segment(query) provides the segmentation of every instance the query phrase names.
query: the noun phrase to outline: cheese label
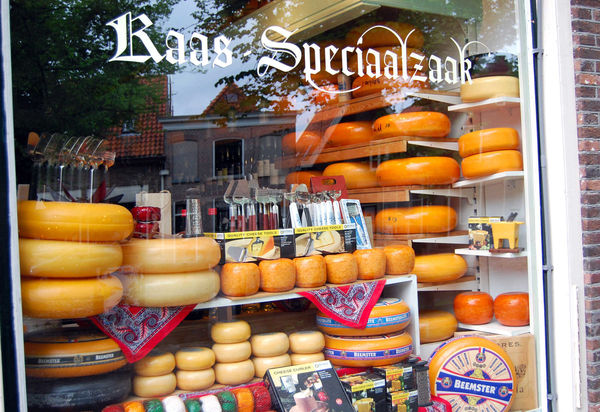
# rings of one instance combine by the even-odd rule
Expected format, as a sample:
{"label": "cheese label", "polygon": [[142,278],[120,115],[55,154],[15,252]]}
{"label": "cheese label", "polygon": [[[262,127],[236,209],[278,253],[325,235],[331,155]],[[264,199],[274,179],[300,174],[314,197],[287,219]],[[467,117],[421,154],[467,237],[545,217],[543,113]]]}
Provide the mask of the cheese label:
{"label": "cheese label", "polygon": [[26,356],[25,359],[26,366],[29,368],[34,368],[39,367],[43,368],[52,367],[63,367],[86,366],[96,365],[106,363],[111,363],[125,359],[124,355],[120,349],[114,351],[83,354],[79,355],[59,356]]}
{"label": "cheese label", "polygon": [[[404,323],[410,321],[410,313],[406,312],[397,315],[369,318],[366,326],[367,330],[369,328],[384,326],[389,326]],[[349,328],[333,319],[321,316],[317,316],[317,325],[322,327],[345,328]]]}
{"label": "cheese label", "polygon": [[324,349],[324,353],[327,358],[335,359],[356,360],[375,360],[396,358],[405,355],[412,353],[412,344],[409,345],[382,350],[367,350],[363,351],[359,350],[339,350],[327,348]]}

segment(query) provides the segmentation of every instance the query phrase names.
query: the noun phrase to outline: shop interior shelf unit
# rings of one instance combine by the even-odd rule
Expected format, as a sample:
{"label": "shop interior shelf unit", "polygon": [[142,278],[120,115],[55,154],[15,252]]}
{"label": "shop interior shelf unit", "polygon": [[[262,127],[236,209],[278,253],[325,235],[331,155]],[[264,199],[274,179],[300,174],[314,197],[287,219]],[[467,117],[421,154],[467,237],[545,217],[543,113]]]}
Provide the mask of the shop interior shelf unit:
{"label": "shop interior shelf unit", "polygon": [[507,171],[498,173],[488,176],[480,178],[472,179],[467,179],[459,181],[453,184],[453,188],[457,188],[474,187],[483,184],[491,183],[495,183],[507,180],[518,180],[524,178],[524,171]]}
{"label": "shop interior shelf unit", "polygon": [[484,111],[495,110],[503,108],[510,109],[516,108],[516,109],[520,108],[520,98],[516,97],[497,97],[477,102],[469,103],[463,103],[449,106],[447,111],[454,112],[466,112],[475,113]]}
{"label": "shop interior shelf unit", "polygon": [[518,253],[493,253],[489,251],[485,250],[477,250],[465,248],[461,248],[459,249],[455,249],[454,253],[460,255],[478,256],[482,257],[503,258],[526,258],[528,255],[527,251],[522,251]]}

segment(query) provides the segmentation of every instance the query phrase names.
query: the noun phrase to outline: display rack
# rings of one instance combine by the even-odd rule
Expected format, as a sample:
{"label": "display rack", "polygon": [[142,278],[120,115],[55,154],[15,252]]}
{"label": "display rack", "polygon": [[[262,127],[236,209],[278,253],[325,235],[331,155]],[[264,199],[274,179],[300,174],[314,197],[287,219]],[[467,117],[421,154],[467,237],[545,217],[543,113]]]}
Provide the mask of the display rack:
{"label": "display rack", "polygon": [[459,255],[478,256],[482,257],[501,258],[509,259],[520,258],[526,258],[528,255],[527,251],[522,251],[518,253],[493,253],[487,250],[479,250],[464,248],[459,249],[455,249],[454,253]]}
{"label": "display rack", "polygon": [[498,173],[488,176],[480,178],[472,179],[467,179],[459,181],[453,184],[453,188],[457,188],[474,187],[483,184],[492,183],[496,183],[508,180],[522,180],[524,176],[524,171],[507,171]]}
{"label": "display rack", "polygon": [[520,98],[516,97],[497,97],[478,102],[457,104],[448,107],[448,111],[453,112],[461,112],[474,113],[505,108],[508,109],[516,109],[520,108]]}

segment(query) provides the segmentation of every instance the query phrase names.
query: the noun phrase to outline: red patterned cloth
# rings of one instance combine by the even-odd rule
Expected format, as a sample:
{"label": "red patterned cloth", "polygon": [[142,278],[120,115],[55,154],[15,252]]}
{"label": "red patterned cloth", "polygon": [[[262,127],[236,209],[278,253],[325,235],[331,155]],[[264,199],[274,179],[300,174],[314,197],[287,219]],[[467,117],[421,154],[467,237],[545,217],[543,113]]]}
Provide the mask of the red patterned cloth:
{"label": "red patterned cloth", "polygon": [[90,318],[92,322],[117,343],[130,363],[136,362],[147,354],[179,324],[189,313],[195,305],[175,307],[160,307],[152,308],[132,306],[124,304],[119,304],[107,312]]}
{"label": "red patterned cloth", "polygon": [[297,292],[315,304],[317,308],[335,320],[347,326],[354,328],[365,328],[367,324],[369,316],[373,307],[377,302],[382,292],[385,285],[385,278],[377,281],[360,283],[351,285],[327,288],[313,291]]}

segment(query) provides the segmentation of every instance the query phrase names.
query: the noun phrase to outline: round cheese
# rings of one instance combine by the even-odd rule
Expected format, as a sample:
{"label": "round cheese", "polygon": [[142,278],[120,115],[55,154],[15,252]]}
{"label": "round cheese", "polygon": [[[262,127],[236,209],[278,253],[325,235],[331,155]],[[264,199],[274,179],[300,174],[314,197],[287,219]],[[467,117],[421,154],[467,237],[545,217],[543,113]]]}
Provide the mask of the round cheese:
{"label": "round cheese", "polygon": [[298,331],[300,332],[295,332],[289,335],[290,349],[293,353],[302,354],[310,354],[322,351],[325,344],[324,335],[318,331]]}
{"label": "round cheese", "polygon": [[311,177],[321,176],[323,172],[312,170],[305,170],[299,171],[292,172],[287,175],[285,181],[285,185],[287,189],[293,184],[305,184],[309,189],[311,186]]}
{"label": "round cheese", "polygon": [[152,399],[148,400],[143,401],[144,412],[164,412],[165,408],[163,407],[163,403],[158,399]]}
{"label": "round cheese", "polygon": [[[402,75],[402,46],[382,46],[382,47],[371,48],[380,54],[380,62],[382,66],[393,64],[394,59],[399,70],[399,75]],[[425,54],[422,50],[416,48],[406,47],[406,64],[411,74],[416,70],[415,65],[420,65],[423,67],[419,71],[420,76],[426,75],[428,64],[428,60]],[[358,58],[357,54],[351,54],[348,63],[348,69],[354,73],[358,73]],[[366,71],[367,64],[371,64],[375,63],[375,58],[367,54],[367,50],[363,50],[362,59],[362,63],[363,71]],[[412,57],[410,56],[414,53],[423,57],[423,59]],[[396,54],[395,60],[391,54],[385,55],[388,51]]]}
{"label": "round cheese", "polygon": [[212,350],[214,351],[217,362],[222,363],[229,363],[240,362],[249,359],[252,353],[252,348],[250,342],[246,340],[242,341],[243,342],[224,344],[226,343],[216,343],[212,346]]}
{"label": "round cheese", "polygon": [[317,362],[324,361],[325,359],[323,352],[319,352],[315,353],[310,353],[306,354],[300,353],[292,353],[290,356],[292,365],[297,365]]}
{"label": "round cheese", "polygon": [[175,354],[176,367],[181,370],[192,371],[202,370],[210,368],[215,364],[215,354],[211,349],[204,347],[189,347],[178,350]]}
{"label": "round cheese", "polygon": [[240,320],[234,320],[236,321],[222,322],[216,322],[211,328],[211,337],[214,342],[219,343],[225,343],[225,344],[242,342],[249,339],[251,335],[251,330],[250,326],[246,321]]}
{"label": "round cheese", "polygon": [[373,139],[372,122],[366,121],[356,121],[352,122],[344,122],[332,125],[326,129],[323,137],[329,146],[342,146],[365,143],[369,142]]}
{"label": "round cheese", "polygon": [[197,399],[188,399],[184,401],[184,402],[187,412],[202,412],[202,408],[199,400]]}
{"label": "round cheese", "polygon": [[440,310],[428,310],[419,312],[419,325],[420,339],[421,343],[425,343],[436,342],[448,339],[452,337],[457,328],[457,321],[453,314]]}
{"label": "round cheese", "polygon": [[505,326],[525,326],[529,324],[529,295],[525,292],[512,292],[500,294],[496,297],[493,304],[494,313],[499,323]]}
{"label": "round cheese", "polygon": [[458,141],[459,155],[464,158],[473,155],[486,152],[504,150],[519,150],[520,146],[520,142],[518,132],[512,128],[491,128],[470,132],[460,137]]}
{"label": "round cheese", "polygon": [[252,360],[254,364],[255,374],[256,377],[263,378],[266,373],[268,369],[282,367],[291,365],[291,357],[286,353],[278,356],[268,357],[254,357]]}
{"label": "round cheese", "polygon": [[432,395],[440,397],[451,403],[456,411],[471,410],[486,411],[484,410],[509,411],[516,391],[516,374],[512,361],[508,355],[500,346],[485,338],[468,336],[454,339],[438,347],[429,360],[429,378]]}
{"label": "round cheese", "polygon": [[[162,400],[162,405],[164,409],[164,412],[186,412],[185,402],[177,395],[172,395],[174,396],[169,396],[163,399]],[[147,412],[151,412],[148,409]]]}
{"label": "round cheese", "polygon": [[461,85],[460,95],[463,102],[476,102],[488,99],[500,97],[519,97],[519,80],[517,77],[509,76],[488,76],[474,79]]}
{"label": "round cheese", "polygon": [[380,186],[398,186],[421,185],[445,185],[454,183],[460,179],[460,167],[457,161],[450,157],[436,156],[430,156],[428,157],[418,157],[389,160],[380,164],[376,170],[376,177]]}
{"label": "round cheese", "polygon": [[382,248],[376,248],[372,249],[360,249],[353,252],[353,254],[356,259],[358,267],[358,279],[363,280],[367,280],[378,279],[384,277],[386,272],[386,257]]}
{"label": "round cheese", "polygon": [[344,253],[340,254],[336,254],[328,255],[324,257],[327,269],[327,283],[338,284],[351,283],[357,280],[358,276],[358,266],[355,257],[349,253]]}
{"label": "round cheese", "polygon": [[312,153],[320,147],[322,143],[321,135],[312,131],[305,131],[301,133],[292,132],[283,136],[281,145],[284,153],[291,154],[297,154]]}
{"label": "round cheese", "polygon": [[488,293],[479,291],[466,291],[455,296],[453,305],[454,309],[454,314],[458,321],[462,323],[476,325],[489,323],[492,319],[494,315],[493,306],[493,299]]}
{"label": "round cheese", "polygon": [[353,162],[344,162],[340,163],[335,163],[326,167],[323,172],[323,176],[336,176],[343,175],[348,189],[354,189],[376,187],[377,185],[377,181],[375,171],[371,169],[370,165],[367,163]]}
{"label": "round cheese", "polygon": [[119,303],[123,294],[123,287],[118,277],[110,276],[92,278],[70,279],[22,278],[21,283],[21,292],[23,312],[26,316],[37,318],[51,318],[56,319],[79,318],[97,315],[110,309]]}
{"label": "round cheese", "polygon": [[468,268],[465,260],[462,256],[451,253],[442,253],[440,254],[422,255],[416,257],[414,267],[412,272],[417,276],[417,281],[422,283],[439,282],[447,282],[455,280],[461,277],[466,273]]}
{"label": "round cheese", "polygon": [[159,376],[166,375],[173,371],[176,365],[176,361],[174,355],[169,352],[162,352],[152,353],[152,352],[140,360],[134,363],[134,369],[136,374],[140,376]]}
{"label": "round cheese", "polygon": [[252,355],[259,357],[272,357],[281,355],[288,352],[289,346],[289,340],[287,335],[282,332],[274,332],[272,333],[266,333],[254,335],[252,336],[250,341],[252,348]]}
{"label": "round cheese", "polygon": [[379,366],[393,364],[407,358],[411,354],[413,349],[411,336],[404,332],[396,334],[366,337],[344,337],[329,335],[325,334],[325,346],[324,353],[326,359],[336,366],[363,367]]}
{"label": "round cheese", "polygon": [[313,255],[315,256],[302,257],[293,259],[296,271],[296,286],[308,288],[323,286],[327,280],[327,273],[325,261],[322,255]]}
{"label": "round cheese", "polygon": [[221,291],[224,295],[229,296],[239,297],[252,295],[258,292],[260,285],[260,272],[258,266],[254,263],[227,263],[222,266],[220,277],[221,283]]}
{"label": "round cheese", "polygon": [[215,381],[215,374],[212,368],[200,370],[177,370],[176,375],[177,383],[177,387],[182,390],[191,391],[196,391],[206,389],[212,386]]}
{"label": "round cheese", "polygon": [[468,179],[483,177],[502,172],[511,171],[523,171],[523,162],[521,152],[514,150],[502,150],[500,151],[487,152],[466,157],[462,160],[461,165],[463,176]]}
{"label": "round cheese", "polygon": [[411,273],[414,266],[415,257],[415,253],[413,248],[407,245],[388,245],[384,247],[384,251],[386,258],[386,274],[391,275],[402,275]]}
{"label": "round cheese", "polygon": [[131,305],[148,307],[181,306],[209,301],[218,294],[220,286],[220,279],[218,274],[212,270],[196,272],[165,274],[130,274],[121,276],[124,288],[124,302]]}
{"label": "round cheese", "polygon": [[233,389],[231,392],[235,395],[238,411],[239,412],[254,412],[254,398],[250,389],[246,388],[241,388],[237,389]]}
{"label": "round cheese", "polygon": [[263,386],[255,386],[250,388],[254,398],[255,412],[265,412],[271,409],[272,404],[270,395],[268,390]]}
{"label": "round cheese", "polygon": [[415,207],[395,208],[389,208],[379,211],[375,218],[375,228],[377,233],[396,234],[439,233],[446,232],[453,230],[457,224],[457,215],[453,208],[446,206],[413,206]]}
{"label": "round cheese", "polygon": [[217,397],[214,395],[208,395],[200,398],[200,401],[202,405],[201,411],[219,412],[222,412],[221,406],[219,401]]}
{"label": "round cheese", "polygon": [[260,279],[260,289],[266,292],[281,292],[290,290],[294,288],[296,281],[296,273],[294,264],[291,259],[281,258],[282,259],[270,260],[263,260],[259,263]]}
{"label": "round cheese", "polygon": [[126,412],[145,412],[145,410],[144,406],[142,402],[135,401],[131,401],[129,402],[125,402],[123,405],[123,410]]}
{"label": "round cheese", "polygon": [[217,382],[224,385],[238,385],[246,383],[252,380],[255,374],[254,363],[249,359],[244,361],[231,363],[216,363],[214,367]]}
{"label": "round cheese", "polygon": [[69,278],[74,277],[92,277],[105,275],[113,272],[121,266],[122,260],[122,250],[120,245],[116,243],[97,243],[62,241],[20,238],[19,243],[20,269],[21,275],[28,276]]}
{"label": "round cheese", "polygon": [[[385,96],[402,91],[409,90],[429,89],[429,80],[424,81],[413,79],[415,72],[413,71],[408,71],[408,79],[404,79],[403,77],[399,77],[396,79],[389,79],[386,77],[382,76],[378,78],[372,78],[367,75],[357,77],[352,84],[352,89],[357,89],[352,92],[352,96],[355,98],[371,95],[377,95],[381,94]],[[422,72],[418,75],[423,76]]]}
{"label": "round cheese", "polygon": [[17,207],[19,230],[19,237],[52,240],[58,240],[92,242],[112,242],[124,240],[133,233],[133,218],[130,212],[122,206],[102,203],[54,202],[36,201],[19,201]]}
{"label": "round cheese", "polygon": [[169,373],[164,375],[148,377],[136,375],[133,379],[133,393],[137,396],[146,398],[159,397],[168,395],[175,391],[177,384],[175,373]]}
{"label": "round cheese", "polygon": [[223,412],[237,412],[237,402],[235,396],[232,392],[225,390],[227,391],[222,391],[217,393],[216,395],[220,403]]}
{"label": "round cheese", "polygon": [[[373,22],[362,24],[351,29],[346,36],[346,44],[352,46],[358,45],[358,40],[362,37],[362,42],[359,46],[364,50],[370,48],[393,45],[398,45],[398,36],[406,41],[407,47],[414,48],[419,48],[423,46],[424,42],[424,35],[418,28],[408,23],[393,21],[383,21],[381,22]],[[390,30],[383,28],[374,28],[374,26],[383,26],[389,28]]]}
{"label": "round cheese", "polygon": [[451,125],[449,117],[442,113],[421,111],[423,112],[411,112],[386,115],[375,120],[373,127],[375,139],[380,139],[401,136],[432,137],[444,137],[448,135],[450,131]]}

